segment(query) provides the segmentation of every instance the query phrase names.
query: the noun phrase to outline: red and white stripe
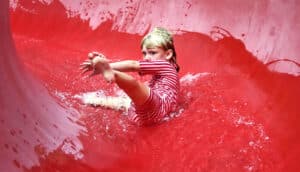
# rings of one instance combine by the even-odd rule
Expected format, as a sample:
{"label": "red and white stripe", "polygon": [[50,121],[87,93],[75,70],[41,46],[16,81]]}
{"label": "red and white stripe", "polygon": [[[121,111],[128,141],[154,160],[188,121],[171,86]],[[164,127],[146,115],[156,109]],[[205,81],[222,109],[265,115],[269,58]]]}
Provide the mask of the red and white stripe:
{"label": "red and white stripe", "polygon": [[175,110],[177,103],[179,88],[179,79],[178,74],[174,66],[167,61],[161,60],[150,61],[142,60],[140,62],[140,69],[139,73],[142,75],[146,75],[149,74],[153,76],[150,82],[149,81],[149,85],[151,92],[149,98],[143,106],[135,106],[136,117],[134,117],[134,121],[143,124],[148,124],[155,123],[159,122],[171,112]]}

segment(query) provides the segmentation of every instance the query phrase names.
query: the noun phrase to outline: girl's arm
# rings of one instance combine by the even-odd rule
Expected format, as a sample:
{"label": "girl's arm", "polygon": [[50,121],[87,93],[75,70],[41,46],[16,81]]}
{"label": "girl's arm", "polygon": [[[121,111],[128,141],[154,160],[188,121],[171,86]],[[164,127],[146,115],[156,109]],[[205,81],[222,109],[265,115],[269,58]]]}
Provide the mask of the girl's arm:
{"label": "girl's arm", "polygon": [[134,60],[126,60],[122,61],[109,63],[111,68],[114,70],[116,70],[122,72],[135,72],[139,71],[140,67],[140,65],[138,61]]}
{"label": "girl's arm", "polygon": [[92,75],[98,74],[100,73],[106,68],[105,65],[103,67],[103,59],[108,62],[105,62],[111,69],[122,72],[137,72],[140,70],[140,66],[139,61],[133,60],[125,60],[117,62],[113,62],[109,63],[109,62],[105,56],[97,52],[92,52],[88,54],[88,58],[90,59],[84,61],[80,66],[81,71],[82,69],[82,73],[84,73],[89,71],[93,71]]}

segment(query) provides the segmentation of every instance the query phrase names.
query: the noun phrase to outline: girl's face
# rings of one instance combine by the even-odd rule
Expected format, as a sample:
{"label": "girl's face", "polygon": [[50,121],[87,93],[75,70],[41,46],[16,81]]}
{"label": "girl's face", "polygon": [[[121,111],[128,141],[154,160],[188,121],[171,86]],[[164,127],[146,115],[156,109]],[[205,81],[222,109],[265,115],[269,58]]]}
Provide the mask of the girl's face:
{"label": "girl's face", "polygon": [[162,48],[158,47],[156,47],[146,48],[144,45],[142,49],[143,58],[146,60],[169,60],[170,56],[172,56],[171,52],[168,49],[167,51]]}

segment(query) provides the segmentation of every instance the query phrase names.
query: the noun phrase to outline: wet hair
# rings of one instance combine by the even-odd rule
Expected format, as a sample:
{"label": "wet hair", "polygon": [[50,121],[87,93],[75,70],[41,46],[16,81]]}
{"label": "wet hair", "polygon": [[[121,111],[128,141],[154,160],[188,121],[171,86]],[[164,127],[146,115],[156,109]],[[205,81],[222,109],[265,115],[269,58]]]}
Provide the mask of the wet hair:
{"label": "wet hair", "polygon": [[143,48],[145,46],[147,48],[159,47],[165,50],[166,51],[170,49],[172,50],[172,53],[173,55],[169,60],[174,66],[177,72],[179,72],[180,67],[179,66],[177,63],[176,54],[173,38],[170,32],[164,28],[160,27],[156,27],[150,32],[146,35],[144,37],[141,42],[141,48]]}

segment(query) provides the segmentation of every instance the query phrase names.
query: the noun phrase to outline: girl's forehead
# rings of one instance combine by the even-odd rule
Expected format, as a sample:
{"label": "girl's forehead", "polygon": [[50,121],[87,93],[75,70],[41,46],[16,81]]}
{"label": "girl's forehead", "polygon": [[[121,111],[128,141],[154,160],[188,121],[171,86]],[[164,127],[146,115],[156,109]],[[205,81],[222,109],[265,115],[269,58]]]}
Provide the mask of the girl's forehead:
{"label": "girl's forehead", "polygon": [[163,49],[161,47],[157,46],[144,46],[143,45],[142,50],[158,50]]}

